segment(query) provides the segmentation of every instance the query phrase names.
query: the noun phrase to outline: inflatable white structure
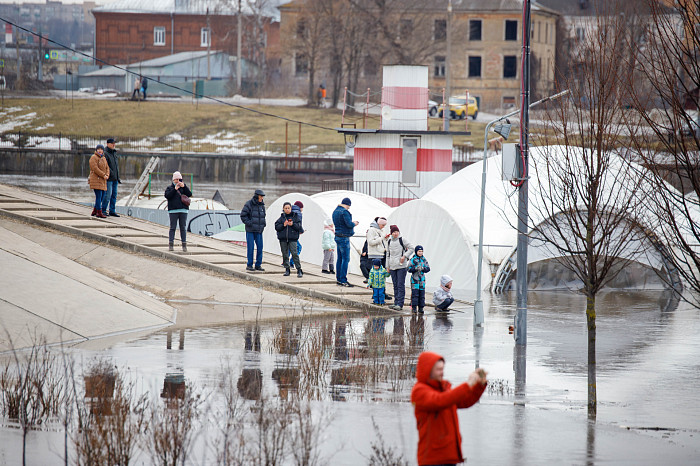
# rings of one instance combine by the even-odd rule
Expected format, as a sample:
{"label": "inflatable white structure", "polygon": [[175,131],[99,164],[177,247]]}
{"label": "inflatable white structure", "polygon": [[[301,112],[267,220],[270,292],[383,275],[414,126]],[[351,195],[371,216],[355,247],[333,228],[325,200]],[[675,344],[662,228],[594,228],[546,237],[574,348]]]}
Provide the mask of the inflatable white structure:
{"label": "inflatable white structure", "polygon": [[332,218],[332,214],[335,209],[345,197],[350,198],[352,203],[350,209],[353,219],[359,222],[355,229],[355,235],[351,240],[351,248],[349,273],[360,275],[359,258],[365,239],[365,234],[374,218],[378,216],[387,217],[393,209],[383,202],[373,197],[361,193],[341,190],[342,191],[330,191],[318,193],[311,196],[299,193],[291,193],[283,195],[266,208],[266,217],[267,225],[263,234],[263,250],[268,253],[280,255],[281,251],[274,227],[275,221],[280,217],[284,203],[300,201],[304,204],[303,217],[303,226],[305,231],[300,238],[302,246],[301,261],[321,266],[323,258],[321,243],[325,220]]}
{"label": "inflatable white structure", "polygon": [[[454,291],[475,293],[477,268],[482,266],[483,288],[488,289],[497,284],[500,291],[507,287],[514,276],[517,214],[517,195],[511,185],[501,179],[501,156],[497,154],[487,159],[487,176],[484,227],[484,261],[477,264],[482,163],[473,164],[457,172],[434,188],[420,199],[410,201],[396,208],[388,217],[389,223],[398,225],[404,237],[414,244],[422,244],[432,272],[426,275],[426,285],[429,290],[437,288],[441,274],[448,274],[454,277]],[[547,150],[550,158],[560,147],[531,147],[530,166],[530,224],[538,226],[549,219],[542,218],[542,212],[552,211],[541,206],[540,186],[546,184],[548,173],[545,166],[535,167],[535,163],[544,159],[542,151]],[[645,248],[645,254],[632,253],[632,244],[629,249],[632,261],[658,270],[665,266],[662,241],[650,248]],[[545,263],[557,254],[550,248],[545,247],[541,241],[532,240],[528,256],[528,263]],[[648,289],[663,286],[658,278],[654,279],[649,271],[638,270],[635,277],[627,277],[632,286]],[[546,266],[537,277],[543,281],[540,288],[553,289],[576,285],[566,278],[557,281],[548,279]],[[615,170],[623,165],[612,163],[610,177],[616,176]],[[561,267],[548,271],[561,273]],[[609,183],[618,190],[619,184]],[[655,225],[651,218],[646,224]],[[615,205],[605,207],[615,209]],[[643,248],[633,248],[637,252]]]}

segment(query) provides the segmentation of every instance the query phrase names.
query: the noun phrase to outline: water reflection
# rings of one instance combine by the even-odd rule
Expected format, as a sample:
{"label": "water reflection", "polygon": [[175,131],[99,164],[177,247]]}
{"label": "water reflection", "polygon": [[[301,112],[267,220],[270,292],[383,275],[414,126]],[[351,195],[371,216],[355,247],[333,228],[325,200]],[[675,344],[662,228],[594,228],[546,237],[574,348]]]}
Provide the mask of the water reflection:
{"label": "water reflection", "polygon": [[[180,350],[184,350],[185,334],[185,330],[184,328],[179,330],[179,340],[178,349]],[[166,349],[171,350],[172,348],[172,330],[168,330],[167,332],[166,341]]]}
{"label": "water reflection", "polygon": [[445,334],[449,333],[453,329],[454,324],[447,313],[436,313],[433,322],[433,329],[438,332]]}

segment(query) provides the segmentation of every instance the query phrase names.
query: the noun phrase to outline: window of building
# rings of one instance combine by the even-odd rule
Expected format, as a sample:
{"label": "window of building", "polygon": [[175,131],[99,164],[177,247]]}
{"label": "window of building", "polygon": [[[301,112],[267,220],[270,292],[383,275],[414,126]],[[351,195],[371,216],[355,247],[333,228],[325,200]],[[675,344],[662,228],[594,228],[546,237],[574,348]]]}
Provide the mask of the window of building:
{"label": "window of building", "polygon": [[506,109],[515,107],[516,103],[516,98],[513,96],[503,96],[502,99],[502,106],[505,110]]}
{"label": "window of building", "polygon": [[517,41],[517,37],[518,21],[516,20],[505,20],[505,41]]}
{"label": "window of building", "polygon": [[166,28],[164,27],[154,27],[154,45],[157,46],[164,46],[166,43]]}
{"label": "window of building", "polygon": [[296,26],[296,37],[298,38],[302,38],[306,36],[306,26],[305,22],[302,18],[301,20],[299,20]]}
{"label": "window of building", "polygon": [[468,77],[481,77],[481,73],[482,57],[480,56],[468,56]]}
{"label": "window of building", "polygon": [[308,59],[306,55],[302,53],[296,53],[295,56],[295,74],[298,76],[306,75],[309,70],[309,63]]}
{"label": "window of building", "polygon": [[445,77],[446,69],[446,58],[443,56],[435,56],[434,61],[434,77]]}
{"label": "window of building", "polygon": [[209,28],[201,28],[201,47],[206,47],[211,45],[210,39],[211,40]]}
{"label": "window of building", "polygon": [[417,181],[417,160],[418,138],[404,138],[402,142],[402,182],[405,183],[415,184]]}
{"label": "window of building", "polygon": [[549,23],[545,23],[545,43],[549,43]]}
{"label": "window of building", "polygon": [[583,40],[584,34],[583,28],[581,27],[576,27],[575,31],[576,39],[579,40]]}
{"label": "window of building", "polygon": [[517,56],[504,56],[503,63],[503,78],[516,78],[517,74]]}
{"label": "window of building", "polygon": [[447,30],[447,21],[443,19],[439,19],[434,21],[434,40],[439,41],[446,40]]}
{"label": "window of building", "polygon": [[477,19],[478,20],[469,20],[469,40],[474,41],[482,41],[482,21]]}

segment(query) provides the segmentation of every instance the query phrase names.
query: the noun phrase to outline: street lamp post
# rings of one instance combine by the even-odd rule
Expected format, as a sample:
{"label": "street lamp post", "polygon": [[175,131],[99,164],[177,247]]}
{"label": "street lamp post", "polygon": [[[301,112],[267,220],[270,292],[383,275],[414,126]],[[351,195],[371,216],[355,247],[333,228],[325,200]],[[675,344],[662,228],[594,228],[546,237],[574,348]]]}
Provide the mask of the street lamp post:
{"label": "street lamp post", "polygon": [[[482,272],[483,250],[484,217],[485,207],[485,192],[487,168],[487,163],[488,135],[490,128],[494,126],[494,130],[497,134],[503,136],[506,140],[510,132],[511,124],[507,119],[521,112],[519,108],[490,122],[486,126],[484,136],[484,150],[482,162],[481,196],[480,205],[479,238],[477,268],[477,282],[476,299],[474,303],[474,326],[481,326],[484,321],[483,303],[481,298],[482,288]],[[543,103],[559,98],[569,93],[569,89],[532,103],[529,107],[532,108]],[[506,120],[505,124],[495,126],[495,124],[504,120]]]}

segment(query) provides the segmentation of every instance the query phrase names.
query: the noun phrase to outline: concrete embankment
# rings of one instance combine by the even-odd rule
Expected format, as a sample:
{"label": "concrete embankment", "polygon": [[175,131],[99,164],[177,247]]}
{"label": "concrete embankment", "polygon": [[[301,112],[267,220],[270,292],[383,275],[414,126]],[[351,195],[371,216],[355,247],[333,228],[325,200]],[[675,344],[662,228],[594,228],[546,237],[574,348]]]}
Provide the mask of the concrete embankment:
{"label": "concrete embankment", "polygon": [[[123,217],[100,220],[90,217],[90,209],[82,205],[0,184],[0,255],[6,276],[0,285],[0,351],[29,345],[41,334],[51,343],[92,341],[97,338],[169,325],[184,327],[229,323],[244,323],[293,316],[344,313],[359,311],[387,312],[371,304],[371,291],[361,286],[354,288],[337,287],[334,277],[322,274],[313,265],[303,264],[306,273],[303,278],[281,276],[280,256],[265,254],[264,273],[247,273],[244,248],[205,237],[190,234],[187,253],[167,251],[167,228],[137,219]],[[352,276],[351,280],[361,285],[358,278]]]}
{"label": "concrete embankment", "polygon": [[[158,172],[172,172],[177,170],[183,173],[192,173],[197,181],[211,181],[275,183],[281,181],[310,182],[320,182],[326,179],[352,177],[353,160],[351,156],[319,156],[315,157],[239,155],[192,153],[174,154],[121,152],[120,157],[120,177],[138,179],[151,156],[159,156],[160,160],[157,168]],[[92,152],[31,149],[18,149],[0,148],[0,173],[11,174],[81,177],[89,176],[89,158]]]}

